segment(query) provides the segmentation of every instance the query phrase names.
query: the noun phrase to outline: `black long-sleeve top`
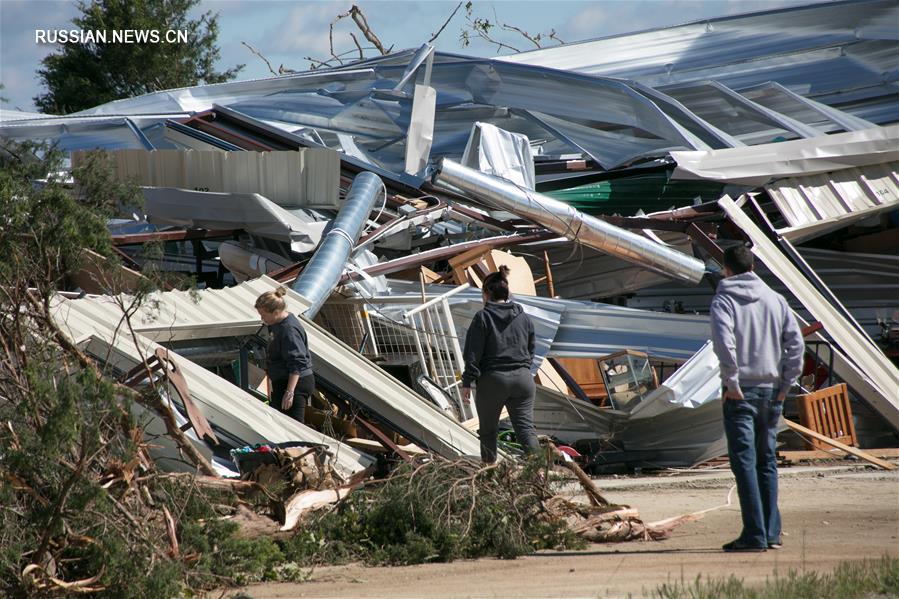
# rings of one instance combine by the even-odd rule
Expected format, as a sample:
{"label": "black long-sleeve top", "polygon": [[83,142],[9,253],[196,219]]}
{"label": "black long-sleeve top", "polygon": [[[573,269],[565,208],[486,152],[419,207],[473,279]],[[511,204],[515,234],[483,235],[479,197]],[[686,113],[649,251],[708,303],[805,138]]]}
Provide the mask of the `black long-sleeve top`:
{"label": "black long-sleeve top", "polygon": [[280,380],[288,378],[289,374],[295,373],[302,377],[313,373],[311,355],[309,351],[306,333],[296,316],[289,314],[285,319],[268,327],[271,334],[271,339],[267,348],[267,373],[272,380]]}
{"label": "black long-sleeve top", "polygon": [[462,377],[462,387],[468,387],[485,372],[514,370],[521,368],[530,368],[534,358],[535,348],[535,336],[533,323],[520,305],[512,302],[488,302],[484,308],[475,314],[466,336],[463,354],[465,368]]}

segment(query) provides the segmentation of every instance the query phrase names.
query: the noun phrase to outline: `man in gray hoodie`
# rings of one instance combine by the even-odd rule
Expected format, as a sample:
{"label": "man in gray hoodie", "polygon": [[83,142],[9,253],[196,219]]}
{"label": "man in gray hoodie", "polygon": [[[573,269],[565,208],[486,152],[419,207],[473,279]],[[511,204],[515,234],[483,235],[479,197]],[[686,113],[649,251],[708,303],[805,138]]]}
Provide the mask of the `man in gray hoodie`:
{"label": "man in gray hoodie", "polygon": [[753,271],[753,256],[748,248],[742,245],[726,249],[724,259],[725,279],[720,282],[711,304],[710,320],[714,350],[719,361],[723,388],[723,414],[731,469],[735,475],[744,529],[737,539],[723,546],[724,551],[763,551],[781,547],[781,520],[777,504],[776,427],[782,412],[784,399],[801,372],[804,344],[799,327],[785,299],[767,286]]}

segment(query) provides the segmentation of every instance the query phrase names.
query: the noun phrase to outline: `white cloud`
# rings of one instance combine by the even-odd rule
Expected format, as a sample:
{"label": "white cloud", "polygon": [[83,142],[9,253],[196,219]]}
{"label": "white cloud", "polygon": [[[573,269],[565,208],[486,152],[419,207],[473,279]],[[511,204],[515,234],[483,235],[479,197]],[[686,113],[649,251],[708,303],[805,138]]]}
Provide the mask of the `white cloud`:
{"label": "white cloud", "polygon": [[[329,25],[336,16],[347,11],[352,4],[341,2],[331,2],[327,3],[303,3],[290,9],[278,23],[266,31],[259,43],[265,43],[276,53],[300,53],[326,56],[329,51]],[[335,27],[334,42],[336,47],[341,47],[342,43],[352,43],[346,32],[350,24],[344,20]]]}

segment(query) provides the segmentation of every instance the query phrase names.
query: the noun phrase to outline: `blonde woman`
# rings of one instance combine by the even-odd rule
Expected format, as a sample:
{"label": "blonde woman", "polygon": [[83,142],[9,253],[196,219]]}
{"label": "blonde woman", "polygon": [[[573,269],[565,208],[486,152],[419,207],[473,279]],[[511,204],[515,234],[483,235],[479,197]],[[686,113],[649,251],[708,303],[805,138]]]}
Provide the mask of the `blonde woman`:
{"label": "blonde woman", "polygon": [[283,298],[287,291],[283,286],[278,289],[261,294],[254,304],[264,324],[268,326],[271,336],[267,351],[267,362],[266,369],[271,385],[270,405],[300,422],[304,422],[304,411],[315,388],[315,382],[306,333],[297,317],[287,311],[285,302]]}

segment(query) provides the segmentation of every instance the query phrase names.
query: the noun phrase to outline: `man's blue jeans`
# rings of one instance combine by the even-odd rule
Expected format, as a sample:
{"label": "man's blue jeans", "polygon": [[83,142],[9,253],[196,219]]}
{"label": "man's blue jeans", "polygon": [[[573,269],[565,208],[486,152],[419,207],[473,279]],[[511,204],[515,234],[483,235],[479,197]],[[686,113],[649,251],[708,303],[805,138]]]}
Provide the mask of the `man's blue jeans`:
{"label": "man's blue jeans", "polygon": [[739,539],[745,545],[760,547],[781,542],[781,520],[777,503],[778,491],[776,457],[776,427],[783,408],[782,402],[776,401],[775,389],[762,387],[740,387],[745,400],[723,399],[724,426],[727,439],[729,459],[736,481],[742,517],[743,529]]}

